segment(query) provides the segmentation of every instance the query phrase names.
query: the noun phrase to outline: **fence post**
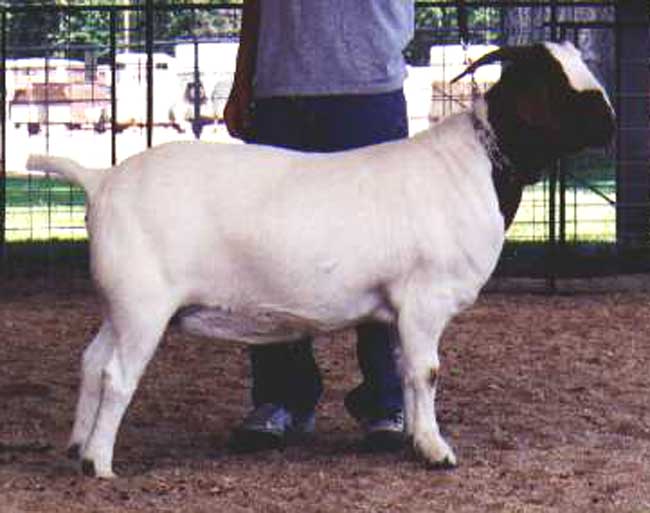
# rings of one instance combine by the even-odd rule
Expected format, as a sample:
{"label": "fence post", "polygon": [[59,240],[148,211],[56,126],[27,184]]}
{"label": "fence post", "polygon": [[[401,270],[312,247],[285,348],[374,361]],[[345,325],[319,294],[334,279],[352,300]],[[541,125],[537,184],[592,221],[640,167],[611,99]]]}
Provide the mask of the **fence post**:
{"label": "fence post", "polygon": [[648,28],[650,24],[647,0],[630,0],[616,3],[616,46],[618,67],[616,108],[617,112],[617,243],[619,249],[640,247],[650,241],[650,173],[648,169],[650,161],[650,105],[649,101],[650,87],[650,74],[648,59],[650,52],[650,38]]}

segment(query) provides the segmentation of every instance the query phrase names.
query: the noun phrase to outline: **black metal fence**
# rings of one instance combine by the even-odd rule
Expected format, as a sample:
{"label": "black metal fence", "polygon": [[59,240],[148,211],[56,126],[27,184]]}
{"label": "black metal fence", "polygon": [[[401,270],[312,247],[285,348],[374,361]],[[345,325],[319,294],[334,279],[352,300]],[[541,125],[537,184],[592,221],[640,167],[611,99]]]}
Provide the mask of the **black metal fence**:
{"label": "black metal fence", "polygon": [[[84,251],[84,199],[80,190],[24,170],[25,158],[30,152],[49,152],[71,156],[91,166],[107,166],[151,145],[177,138],[227,139],[220,115],[230,87],[241,15],[239,2],[173,3],[146,1],[142,4],[68,5],[30,4],[0,7],[0,123],[1,129],[0,204],[0,267],[6,271],[33,259],[56,263],[61,247],[72,248],[72,259]],[[527,190],[509,239],[501,270],[552,276],[585,272],[586,267],[599,272],[630,270],[629,264],[645,269],[644,260],[619,259],[624,254],[645,255],[650,229],[650,159],[647,142],[650,138],[648,20],[650,8],[642,1],[552,2],[462,1],[416,2],[416,35],[406,54],[413,67],[406,85],[413,131],[468,104],[470,94],[466,85],[449,86],[449,79],[471,59],[495,45],[524,44],[535,41],[569,39],[581,48],[589,65],[605,85],[620,115],[617,146],[609,152],[589,152],[558,164],[543,183]],[[496,77],[488,72],[479,81],[486,88]],[[60,240],[79,240],[78,244],[62,244]]]}

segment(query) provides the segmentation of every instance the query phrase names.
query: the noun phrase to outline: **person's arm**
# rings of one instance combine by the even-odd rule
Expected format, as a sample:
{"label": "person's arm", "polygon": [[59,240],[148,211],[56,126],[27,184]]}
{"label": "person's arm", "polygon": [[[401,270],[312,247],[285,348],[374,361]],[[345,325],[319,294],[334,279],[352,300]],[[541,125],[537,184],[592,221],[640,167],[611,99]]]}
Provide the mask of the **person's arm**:
{"label": "person's arm", "polygon": [[259,32],[260,6],[260,0],[244,0],[242,15],[242,21],[234,82],[224,112],[224,120],[231,136],[245,140],[251,136],[252,122],[250,109],[253,97],[253,81],[257,51],[257,45]]}

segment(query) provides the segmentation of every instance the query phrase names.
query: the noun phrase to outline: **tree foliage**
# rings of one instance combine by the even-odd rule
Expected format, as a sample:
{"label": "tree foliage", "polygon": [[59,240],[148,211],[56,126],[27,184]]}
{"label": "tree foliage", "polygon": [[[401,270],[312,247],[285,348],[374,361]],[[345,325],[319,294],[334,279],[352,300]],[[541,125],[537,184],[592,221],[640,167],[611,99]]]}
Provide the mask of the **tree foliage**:
{"label": "tree foliage", "polygon": [[[110,12],[104,8],[95,10],[86,7],[113,5],[120,8],[116,10],[118,30],[118,46],[130,44],[135,51],[143,49],[146,31],[145,0],[15,0],[4,2],[8,12],[8,45],[12,57],[43,56],[45,53],[82,59],[87,48],[93,47],[97,55],[107,54],[110,40]],[[158,50],[167,51],[174,41],[197,39],[232,39],[237,37],[240,24],[240,8],[242,0],[221,1],[217,0],[156,0],[154,15],[154,39]],[[66,9],[47,9],[48,6],[69,7]],[[222,7],[225,3],[233,5],[230,9]],[[40,10],[31,7],[46,7]]]}
{"label": "tree foliage", "polygon": [[56,5],[55,0],[21,0],[8,2],[8,7],[38,7],[38,9],[24,10],[15,10],[9,9],[7,15],[7,44],[10,57],[32,57],[43,56],[45,48],[52,44],[53,35],[58,31],[59,20],[56,12],[46,9],[51,5]]}
{"label": "tree foliage", "polygon": [[499,33],[496,29],[500,22],[500,12],[498,8],[490,7],[467,7],[465,12],[467,23],[468,33],[464,34],[460,22],[460,12],[456,2],[450,1],[448,7],[419,5],[416,11],[415,27],[416,29],[415,36],[406,53],[408,62],[415,65],[429,64],[429,49],[432,45],[453,44],[459,44],[462,39],[469,43],[494,43]]}
{"label": "tree foliage", "polygon": [[[106,10],[74,10],[76,6],[112,5],[132,8],[118,10],[118,44],[123,45],[129,43],[135,51],[143,51],[146,31],[145,0],[4,0],[8,10],[8,45],[13,56],[43,56],[45,46],[50,48],[50,54],[82,58],[86,47],[94,46],[99,56],[108,52],[110,16]],[[517,44],[546,38],[549,6],[525,7],[510,4],[499,6],[495,3],[482,7],[467,3],[465,9],[468,31],[464,33],[459,23],[461,3],[451,0],[444,5],[438,1],[434,7],[419,1],[416,11],[416,36],[406,52],[408,61],[413,64],[427,64],[431,45],[458,44],[463,36],[469,43]],[[154,25],[154,37],[157,51],[170,51],[174,43],[180,40],[207,39],[236,39],[239,29],[241,0],[155,0]],[[561,7],[559,17],[598,19],[598,8]],[[605,48],[609,42],[594,36],[588,42],[584,32],[580,35],[582,46],[589,48]],[[27,11],[14,11],[10,8],[32,5],[45,8]],[[72,9],[60,11],[46,9],[52,5],[67,6]]]}

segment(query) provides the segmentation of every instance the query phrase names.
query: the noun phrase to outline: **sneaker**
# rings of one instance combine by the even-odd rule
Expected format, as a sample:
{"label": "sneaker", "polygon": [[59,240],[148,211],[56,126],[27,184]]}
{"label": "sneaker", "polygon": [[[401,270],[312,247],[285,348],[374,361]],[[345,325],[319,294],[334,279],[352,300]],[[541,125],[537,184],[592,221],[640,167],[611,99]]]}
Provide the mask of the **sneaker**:
{"label": "sneaker", "polygon": [[362,424],[365,434],[363,442],[364,449],[370,452],[391,452],[401,450],[405,445],[406,440],[405,433],[405,424],[403,411],[399,410],[383,418],[372,420],[367,419]]}
{"label": "sneaker", "polygon": [[346,396],[344,403],[347,411],[361,426],[364,432],[364,438],[362,444],[362,448],[369,452],[392,452],[400,450],[404,447],[406,442],[404,413],[401,409],[384,416],[374,415],[368,410],[364,410],[364,403],[360,389],[356,389]]}
{"label": "sneaker", "polygon": [[313,434],[315,427],[316,416],[313,410],[305,414],[294,413],[292,416],[292,422],[288,429],[287,434],[293,437],[299,437]]}
{"label": "sneaker", "polygon": [[234,430],[229,445],[234,452],[246,453],[285,448],[288,437],[299,437],[313,432],[315,428],[315,412],[312,411],[304,415],[294,415],[282,406],[270,403],[265,403],[255,409],[245,417],[241,424]]}

